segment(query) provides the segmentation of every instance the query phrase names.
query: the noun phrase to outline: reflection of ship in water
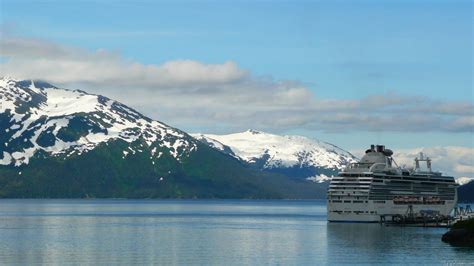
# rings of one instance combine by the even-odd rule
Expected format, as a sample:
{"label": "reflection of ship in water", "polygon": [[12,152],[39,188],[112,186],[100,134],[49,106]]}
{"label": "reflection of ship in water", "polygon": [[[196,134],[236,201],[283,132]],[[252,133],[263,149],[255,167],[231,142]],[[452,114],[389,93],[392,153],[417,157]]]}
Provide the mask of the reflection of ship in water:
{"label": "reflection of ship in water", "polygon": [[[400,233],[399,227],[387,227],[374,223],[327,223],[326,233],[327,237],[326,239],[328,248],[327,250],[328,254],[327,256],[332,258],[338,262],[335,264],[353,264],[356,258],[358,264],[369,265],[382,265],[390,261],[395,264],[393,254],[404,250],[407,246],[407,234],[411,236],[417,236],[416,230],[423,228],[410,228],[411,231],[404,235]],[[345,249],[350,247],[352,253],[341,256],[340,249]],[[425,238],[425,235],[420,236]]]}
{"label": "reflection of ship in water", "polygon": [[[328,189],[328,221],[379,222],[381,216],[390,215],[405,215],[409,206],[414,213],[434,213],[444,216],[448,216],[456,205],[457,199],[456,183],[453,177],[443,175],[439,172],[432,171],[431,159],[421,154],[415,161],[415,167],[411,169],[399,167],[392,157],[393,152],[382,145],[371,146],[359,162],[348,165],[338,176],[333,178]],[[427,162],[424,170],[419,162]]]}

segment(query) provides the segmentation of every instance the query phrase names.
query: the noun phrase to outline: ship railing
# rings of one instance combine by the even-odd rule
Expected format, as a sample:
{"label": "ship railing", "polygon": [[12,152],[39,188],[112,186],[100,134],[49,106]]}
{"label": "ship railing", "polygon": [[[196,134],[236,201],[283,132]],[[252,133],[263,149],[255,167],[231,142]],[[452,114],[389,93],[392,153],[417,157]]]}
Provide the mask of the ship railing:
{"label": "ship railing", "polygon": [[357,170],[357,172],[361,172],[362,171],[367,170],[371,167],[372,163],[362,163],[358,162],[360,163],[351,163],[342,171],[345,172],[352,172],[349,170]]}
{"label": "ship railing", "polygon": [[358,169],[354,170],[356,171],[351,171],[349,170],[339,174],[340,175],[333,177],[336,178],[345,178],[349,177],[366,178],[372,178],[372,172],[365,171],[361,171]]}

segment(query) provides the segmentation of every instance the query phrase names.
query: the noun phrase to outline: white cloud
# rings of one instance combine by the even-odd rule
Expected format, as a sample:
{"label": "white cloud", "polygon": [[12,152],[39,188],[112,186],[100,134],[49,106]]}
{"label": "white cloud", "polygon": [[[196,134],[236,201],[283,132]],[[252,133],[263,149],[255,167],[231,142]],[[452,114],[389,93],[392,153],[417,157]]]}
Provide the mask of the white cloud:
{"label": "white cloud", "polygon": [[427,131],[472,132],[474,127],[474,106],[468,102],[443,102],[424,97],[410,97],[392,93],[376,95],[359,99],[321,99],[299,81],[281,81],[255,76],[231,61],[220,64],[210,64],[189,60],[179,60],[169,61],[159,65],[147,65],[124,58],[120,54],[104,50],[92,51],[36,39],[4,35],[0,42],[0,55],[4,59],[0,66],[0,74],[29,79],[42,79],[67,88],[81,89],[114,98],[134,107],[156,119],[181,127],[201,129],[201,131],[210,125],[226,128],[230,131],[256,127],[269,130],[282,130],[296,127],[311,130],[340,131],[403,131],[420,132]]}
{"label": "white cloud", "polygon": [[474,167],[473,165],[457,164],[454,166],[454,170],[455,172],[466,173],[470,173],[470,174],[474,173]]}
{"label": "white cloud", "polygon": [[467,176],[474,177],[474,148],[454,146],[449,146],[445,147],[438,147],[420,148],[401,150],[395,153],[394,157],[400,164],[413,165],[413,159],[421,152],[432,158],[433,170],[438,170],[459,177]]}
{"label": "white cloud", "polygon": [[233,83],[247,76],[247,72],[241,69],[233,62],[226,62],[222,64],[210,65],[190,60],[179,60],[167,62],[159,66],[155,65],[146,65],[121,58],[120,55],[103,50],[92,52],[78,48],[60,45],[42,40],[22,38],[8,38],[2,38],[0,51],[2,56],[8,58],[6,63],[2,64],[2,72],[19,78],[32,79],[42,79],[64,84],[71,83],[86,83],[97,86],[112,87],[166,88],[171,87],[187,88],[191,86],[202,85],[215,85]]}

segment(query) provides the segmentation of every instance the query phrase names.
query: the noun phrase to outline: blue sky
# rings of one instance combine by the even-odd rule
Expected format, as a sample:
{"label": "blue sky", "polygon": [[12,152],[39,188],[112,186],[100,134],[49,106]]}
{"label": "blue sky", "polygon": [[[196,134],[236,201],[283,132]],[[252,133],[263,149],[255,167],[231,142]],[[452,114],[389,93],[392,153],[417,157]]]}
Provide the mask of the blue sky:
{"label": "blue sky", "polygon": [[[317,97],[323,99],[357,100],[380,94],[394,94],[406,97],[428,97],[431,104],[466,102],[473,104],[473,8],[471,1],[266,1],[259,2],[239,1],[185,1],[171,2],[149,1],[19,1],[0,0],[2,26],[11,34],[28,38],[36,38],[64,46],[82,48],[92,51],[103,49],[118,53],[123,59],[146,65],[161,65],[174,60],[191,60],[205,64],[221,64],[230,60],[254,77],[279,81],[291,80],[303,85]],[[277,133],[295,133],[323,139],[348,148],[359,148],[369,142],[383,142],[400,147],[447,145],[474,146],[472,130],[453,132],[449,130],[421,130],[393,131],[383,129],[367,131],[359,128],[353,133],[337,130],[318,130],[313,127],[293,126],[271,129]],[[129,102],[140,110],[166,119],[167,123],[192,131],[229,131],[240,129],[207,123],[190,125],[176,118],[136,102]],[[260,128],[258,124],[242,123],[242,127]],[[104,94],[114,96],[113,92],[105,91]]]}

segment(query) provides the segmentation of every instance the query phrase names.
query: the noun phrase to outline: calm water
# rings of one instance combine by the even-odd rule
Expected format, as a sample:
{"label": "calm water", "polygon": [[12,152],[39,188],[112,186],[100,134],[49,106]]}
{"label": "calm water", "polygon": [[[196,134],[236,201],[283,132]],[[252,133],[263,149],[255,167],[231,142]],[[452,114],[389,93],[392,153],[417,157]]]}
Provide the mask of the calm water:
{"label": "calm water", "polygon": [[326,222],[326,207],[324,201],[212,201],[126,200],[0,200],[0,264],[27,264],[38,263],[75,264],[110,263],[133,264],[230,265],[260,265],[264,264],[299,265],[341,264],[345,263],[378,264],[396,263],[401,264],[439,264],[474,263],[474,250],[449,246],[439,240],[446,229],[385,227],[377,224],[335,224]]}

